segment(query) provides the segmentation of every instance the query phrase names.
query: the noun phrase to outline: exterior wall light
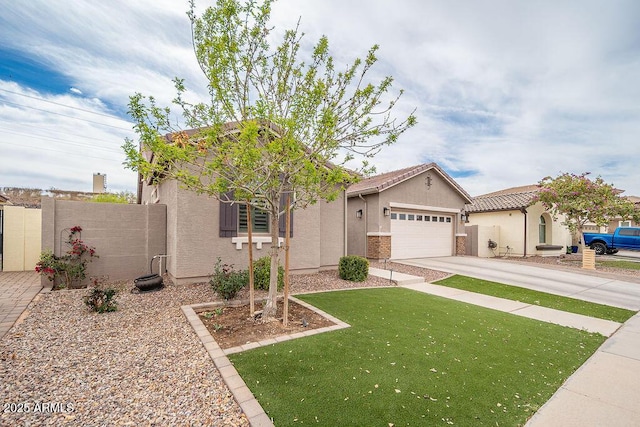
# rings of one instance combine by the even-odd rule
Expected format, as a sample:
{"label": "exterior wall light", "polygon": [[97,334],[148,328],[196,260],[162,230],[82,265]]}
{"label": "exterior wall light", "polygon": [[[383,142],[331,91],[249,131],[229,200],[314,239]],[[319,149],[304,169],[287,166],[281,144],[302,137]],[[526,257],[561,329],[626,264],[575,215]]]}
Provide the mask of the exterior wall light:
{"label": "exterior wall light", "polygon": [[360,209],[356,211],[356,218],[361,219],[363,215],[363,211],[364,210]]}
{"label": "exterior wall light", "polygon": [[390,216],[390,209],[386,207],[383,207],[383,215],[386,216]]}

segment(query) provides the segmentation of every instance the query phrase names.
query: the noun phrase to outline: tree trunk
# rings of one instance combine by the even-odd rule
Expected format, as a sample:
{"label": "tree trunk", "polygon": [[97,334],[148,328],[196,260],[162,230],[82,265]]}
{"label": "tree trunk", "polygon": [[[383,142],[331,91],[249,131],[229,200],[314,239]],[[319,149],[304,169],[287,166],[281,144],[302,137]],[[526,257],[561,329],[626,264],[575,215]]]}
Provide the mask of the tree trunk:
{"label": "tree trunk", "polygon": [[290,201],[291,203],[290,196],[291,197],[288,193],[287,198],[285,214],[285,257],[284,280],[283,314],[283,326],[288,327],[288,313],[289,281],[289,263],[290,247],[289,249],[290,241]]}
{"label": "tree trunk", "polygon": [[251,204],[247,201],[247,220],[248,242],[249,269],[249,280],[250,302],[250,317],[253,317],[255,312],[254,299],[254,282],[253,259],[252,236],[252,227]]}
{"label": "tree trunk", "polygon": [[263,320],[275,319],[277,312],[277,296],[278,274],[278,261],[279,249],[278,245],[279,239],[279,224],[277,212],[271,212],[270,219],[270,228],[272,241],[270,253],[271,260],[270,269],[269,291],[267,300],[262,313]]}

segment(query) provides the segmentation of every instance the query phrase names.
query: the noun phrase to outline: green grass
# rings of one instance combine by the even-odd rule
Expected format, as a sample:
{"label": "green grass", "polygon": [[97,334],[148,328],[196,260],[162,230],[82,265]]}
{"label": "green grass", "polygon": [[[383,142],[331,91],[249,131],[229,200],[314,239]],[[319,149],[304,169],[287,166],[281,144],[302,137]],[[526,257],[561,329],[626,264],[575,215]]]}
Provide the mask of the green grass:
{"label": "green grass", "polygon": [[305,425],[332,426],[390,426],[456,425],[463,426],[496,425],[513,426],[522,425],[603,342],[603,336],[530,319],[400,288],[386,288],[309,294],[298,297],[352,324],[351,328],[281,343],[230,356],[233,364],[277,427]]}
{"label": "green grass", "polygon": [[440,285],[521,302],[559,310],[572,313],[623,323],[637,313],[635,311],[580,300],[537,291],[529,289],[459,275],[455,275],[433,283]]}
{"label": "green grass", "polygon": [[640,262],[628,261],[621,260],[611,261],[601,261],[599,260],[595,263],[599,266],[611,267],[616,268],[634,270],[640,270]]}

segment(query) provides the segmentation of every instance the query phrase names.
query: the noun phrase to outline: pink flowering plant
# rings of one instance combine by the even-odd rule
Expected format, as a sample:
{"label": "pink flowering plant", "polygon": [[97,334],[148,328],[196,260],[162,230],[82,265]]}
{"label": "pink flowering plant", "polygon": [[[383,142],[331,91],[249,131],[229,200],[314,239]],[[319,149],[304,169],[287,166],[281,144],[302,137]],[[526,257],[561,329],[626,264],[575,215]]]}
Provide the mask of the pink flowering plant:
{"label": "pink flowering plant", "polygon": [[69,230],[69,234],[66,244],[69,248],[65,254],[61,256],[56,255],[50,251],[45,251],[41,253],[40,259],[35,268],[35,271],[46,277],[53,282],[53,289],[68,288],[79,288],[86,277],[86,272],[87,264],[97,257],[95,248],[85,244],[81,238],[82,227],[78,226],[74,226]]}

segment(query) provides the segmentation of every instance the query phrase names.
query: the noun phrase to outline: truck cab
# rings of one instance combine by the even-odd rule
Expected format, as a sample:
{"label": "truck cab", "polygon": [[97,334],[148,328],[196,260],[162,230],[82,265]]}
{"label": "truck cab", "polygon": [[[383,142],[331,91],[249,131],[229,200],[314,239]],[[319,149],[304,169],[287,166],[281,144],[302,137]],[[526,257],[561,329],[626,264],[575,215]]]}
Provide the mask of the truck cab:
{"label": "truck cab", "polygon": [[619,249],[640,250],[640,227],[617,227],[613,234],[597,233],[584,233],[585,246],[586,245],[595,250],[597,255],[612,254],[618,252]]}

